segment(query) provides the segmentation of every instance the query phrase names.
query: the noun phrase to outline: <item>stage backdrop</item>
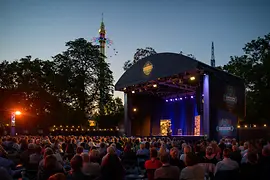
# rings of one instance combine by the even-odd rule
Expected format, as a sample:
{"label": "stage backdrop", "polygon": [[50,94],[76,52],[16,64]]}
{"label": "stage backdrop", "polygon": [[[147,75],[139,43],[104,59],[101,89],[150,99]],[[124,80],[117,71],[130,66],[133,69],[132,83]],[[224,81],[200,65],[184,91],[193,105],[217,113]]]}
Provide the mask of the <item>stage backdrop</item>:
{"label": "stage backdrop", "polygon": [[215,74],[210,76],[210,136],[217,140],[223,137],[237,137],[237,126],[238,120],[245,117],[245,87],[243,81],[232,76],[228,76],[224,77],[217,75],[219,74]]}

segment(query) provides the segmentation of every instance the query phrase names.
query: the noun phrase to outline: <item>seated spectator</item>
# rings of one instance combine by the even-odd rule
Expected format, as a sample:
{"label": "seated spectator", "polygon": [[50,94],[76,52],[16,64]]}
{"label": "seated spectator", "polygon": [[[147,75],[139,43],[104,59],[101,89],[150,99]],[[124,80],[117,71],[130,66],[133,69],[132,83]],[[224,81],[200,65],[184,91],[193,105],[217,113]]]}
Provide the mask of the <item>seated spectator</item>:
{"label": "seated spectator", "polygon": [[180,160],[185,161],[185,157],[187,153],[192,152],[192,150],[190,146],[186,145],[184,147],[184,155],[183,153],[180,157]]}
{"label": "seated spectator", "polygon": [[237,162],[233,160],[231,160],[229,156],[230,154],[230,150],[226,148],[227,149],[224,149],[223,153],[223,157],[224,157],[222,161],[221,161],[216,164],[215,174],[219,171],[224,171],[235,170],[239,169],[239,166]]}
{"label": "seated spectator", "polygon": [[249,151],[247,155],[247,163],[243,163],[241,166],[240,171],[240,179],[243,180],[254,180],[258,178],[259,170],[258,161],[258,157],[256,152],[253,152]]}
{"label": "seated spectator", "polygon": [[178,167],[180,171],[185,167],[185,165],[183,161],[179,160],[179,152],[177,148],[175,147],[173,147],[170,151],[170,165],[175,166],[177,166]]}
{"label": "seated spectator", "polygon": [[155,148],[151,148],[150,151],[150,160],[147,160],[145,163],[145,169],[148,170],[147,174],[148,180],[153,180],[154,178],[154,172],[150,172],[151,170],[155,170],[161,167],[162,166],[162,162],[161,164],[160,160],[157,159],[158,153],[156,149]]}
{"label": "seated spectator", "polygon": [[165,153],[161,155],[160,158],[162,165],[160,168],[156,169],[156,170],[154,174],[154,179],[160,179],[165,178],[173,180],[179,180],[180,171],[178,167],[176,166],[171,166],[169,163],[170,160],[169,153]]}
{"label": "seated spectator", "polygon": [[75,155],[71,160],[71,167],[72,169],[70,175],[70,179],[73,180],[80,180],[87,179],[87,176],[83,174],[82,170],[83,166],[83,160],[81,156],[77,155]]}
{"label": "seated spectator", "polygon": [[150,153],[149,150],[145,149],[145,144],[143,143],[140,144],[140,148],[137,152],[136,155],[144,156],[149,157]]}
{"label": "seated spectator", "polygon": [[64,173],[64,169],[63,168],[57,161],[56,157],[53,155],[49,155],[47,156],[46,156],[44,164],[44,168],[43,169],[39,169],[37,179],[40,180],[47,180],[48,178],[56,173]]}
{"label": "seated spectator", "polygon": [[122,180],[124,179],[124,169],[119,158],[115,152],[115,149],[111,146],[107,148],[107,152],[108,152],[106,156],[104,156],[102,161],[101,168],[102,179],[105,180],[109,180],[113,179]]}
{"label": "seated spectator", "polygon": [[22,153],[20,156],[21,161],[23,165],[24,166],[26,167],[27,165],[28,167],[30,155],[34,154],[35,152],[35,144],[30,143],[29,145],[28,143],[28,149],[23,152]]}
{"label": "seated spectator", "polygon": [[262,149],[262,156],[259,161],[260,175],[259,173],[260,179],[261,180],[263,180],[270,179],[270,146],[268,145],[266,146]]}
{"label": "seated spectator", "polygon": [[79,155],[80,157],[81,154],[81,152],[82,154],[84,150],[82,146],[78,146],[76,150],[76,154],[73,156]]}
{"label": "seated spectator", "polygon": [[204,159],[204,163],[208,163],[217,164],[217,162],[218,162],[216,158],[216,154],[213,153],[213,148],[210,146],[209,145],[206,149],[206,153]]}
{"label": "seated spectator", "polygon": [[231,159],[235,161],[239,164],[241,163],[241,159],[242,159],[240,150],[239,149],[236,145],[233,145],[232,147],[232,151],[230,155]]}
{"label": "seated spectator", "polygon": [[187,167],[186,167],[181,171],[180,180],[204,180],[204,178],[205,172],[203,167],[199,165],[198,164],[198,158],[194,153],[190,152],[188,153],[186,153],[185,159],[185,163]]}
{"label": "seated spectator", "polygon": [[101,171],[99,163],[98,164],[99,159],[99,155],[97,150],[92,150],[89,154],[90,154],[90,158],[88,154],[83,153],[81,155],[83,159],[83,166],[82,171],[85,175],[93,177],[99,177],[100,175],[100,171]]}
{"label": "seated spectator", "polygon": [[123,154],[121,159],[123,160],[121,161],[130,161],[128,160],[132,161],[132,160],[136,161],[136,156],[135,151],[134,153],[131,149],[131,145],[127,144],[124,149]]}
{"label": "seated spectator", "polygon": [[35,146],[35,153],[31,155],[30,156],[29,163],[32,164],[38,165],[41,160],[42,160],[41,147],[39,146]]}

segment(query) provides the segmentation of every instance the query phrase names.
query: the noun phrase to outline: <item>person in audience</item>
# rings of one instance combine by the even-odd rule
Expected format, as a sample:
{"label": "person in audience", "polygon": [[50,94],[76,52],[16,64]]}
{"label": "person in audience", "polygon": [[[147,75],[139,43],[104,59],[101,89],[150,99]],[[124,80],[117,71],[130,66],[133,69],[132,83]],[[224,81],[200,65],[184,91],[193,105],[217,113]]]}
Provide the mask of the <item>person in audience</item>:
{"label": "person in audience", "polygon": [[184,162],[183,161],[179,159],[179,150],[175,147],[174,147],[170,149],[170,165],[175,166],[177,166],[179,168],[180,172],[181,172],[181,171],[185,166]]}
{"label": "person in audience", "polygon": [[35,153],[31,155],[30,154],[29,163],[34,165],[38,165],[41,160],[42,160],[42,156],[41,151],[42,150],[40,146],[36,145],[35,148]]}
{"label": "person in audience", "polygon": [[185,159],[185,163],[187,167],[186,167],[181,171],[180,180],[204,180],[204,174],[205,176],[204,168],[202,166],[198,165],[198,158],[194,153],[190,152],[188,153],[186,153]]}
{"label": "person in audience", "polygon": [[151,148],[150,151],[150,160],[145,161],[145,169],[147,170],[147,174],[148,180],[153,180],[154,178],[154,171],[162,166],[162,163],[157,159],[158,155],[158,153],[156,149],[155,148]]}
{"label": "person in audience", "polygon": [[82,171],[83,165],[83,160],[81,156],[77,155],[75,155],[71,160],[70,165],[71,163],[71,170],[69,178],[72,180],[80,180],[87,179],[87,176],[85,174],[84,175]]}
{"label": "person in audience", "polygon": [[238,145],[233,145],[232,147],[232,151],[230,155],[230,158],[235,161],[240,165],[242,157],[241,158],[241,153],[238,147],[236,146]]}
{"label": "person in audience", "polygon": [[259,159],[259,163],[260,175],[259,173],[260,180],[266,180],[270,179],[270,146],[269,145],[265,146],[262,150],[262,155],[260,161]]}
{"label": "person in audience", "polygon": [[[100,166],[98,162],[99,160],[99,155],[97,150],[92,150],[89,154],[90,154],[90,158],[88,154],[83,153],[81,155],[83,159],[83,165],[82,172],[86,175],[91,177],[95,177],[95,178],[100,176],[101,167]],[[91,162],[90,160],[91,158]]]}
{"label": "person in audience", "polygon": [[155,173],[154,174],[154,179],[160,179],[165,178],[173,180],[179,180],[180,171],[178,167],[176,166],[171,166],[169,162],[170,162],[170,158],[169,153],[165,153],[161,155],[160,158],[162,165],[160,168],[156,169]]}
{"label": "person in audience", "polygon": [[119,158],[115,152],[115,149],[111,146],[107,148],[107,152],[108,152],[106,156],[104,156],[102,161],[101,168],[102,179],[105,180],[109,180],[113,179],[122,180],[124,179],[124,169]]}
{"label": "person in audience", "polygon": [[185,154],[181,154],[180,159],[180,160],[185,161],[185,158],[186,154],[192,151],[191,148],[191,146],[187,145],[184,147],[184,152],[183,153]]}
{"label": "person in audience", "polygon": [[30,155],[34,154],[35,152],[35,144],[31,143],[29,144],[28,145],[28,149],[23,152],[22,153],[20,156],[21,161],[23,165],[24,166],[26,167],[27,165],[28,167]]}
{"label": "person in audience", "polygon": [[238,170],[239,168],[239,166],[237,162],[233,160],[231,160],[229,156],[231,151],[229,150],[231,149],[226,148],[225,150],[224,148],[223,155],[223,160],[217,163],[216,166],[215,170],[215,174],[219,171],[225,171],[234,170]]}
{"label": "person in audience", "polygon": [[247,163],[243,163],[240,168],[240,179],[243,180],[253,180],[257,179],[259,172],[258,160],[258,156],[256,152],[248,151],[247,156]]}
{"label": "person in audience", "polygon": [[208,146],[206,149],[206,151],[204,159],[204,163],[211,163],[216,165],[218,161],[216,158],[216,154],[213,153],[213,149],[212,146]]}
{"label": "person in audience", "polygon": [[140,148],[137,152],[136,155],[144,156],[149,157],[150,153],[149,150],[145,149],[145,144],[143,143],[140,144]]}
{"label": "person in audience", "polygon": [[57,158],[53,155],[49,155],[47,156],[46,157],[44,163],[44,168],[38,170],[38,174],[37,177],[38,180],[47,180],[48,178],[56,173],[65,173],[65,172],[62,166],[58,163]]}

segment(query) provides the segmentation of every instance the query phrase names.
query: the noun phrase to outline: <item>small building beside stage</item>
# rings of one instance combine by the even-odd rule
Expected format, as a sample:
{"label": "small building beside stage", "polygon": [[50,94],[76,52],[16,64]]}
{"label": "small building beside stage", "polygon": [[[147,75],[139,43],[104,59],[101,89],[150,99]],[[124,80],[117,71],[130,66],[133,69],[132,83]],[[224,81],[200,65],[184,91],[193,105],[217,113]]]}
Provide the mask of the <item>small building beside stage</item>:
{"label": "small building beside stage", "polygon": [[245,86],[243,80],[235,76],[191,58],[180,54],[170,53],[159,53],[140,60],[126,71],[121,77],[115,85],[115,89],[124,92],[125,122],[125,132],[127,136],[155,136],[169,135],[178,136],[195,136],[206,135],[211,138],[218,138],[226,136],[233,137],[237,136],[237,124],[239,120],[245,117]]}

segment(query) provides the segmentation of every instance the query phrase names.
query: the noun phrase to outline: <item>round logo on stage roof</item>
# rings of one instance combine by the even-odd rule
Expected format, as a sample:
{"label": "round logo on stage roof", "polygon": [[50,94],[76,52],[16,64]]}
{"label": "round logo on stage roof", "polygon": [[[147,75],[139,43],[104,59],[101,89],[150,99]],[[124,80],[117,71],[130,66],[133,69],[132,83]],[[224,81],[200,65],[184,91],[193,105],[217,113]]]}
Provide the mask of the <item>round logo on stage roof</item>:
{"label": "round logo on stage roof", "polygon": [[146,62],[144,66],[143,65],[143,70],[144,74],[148,76],[148,74],[149,76],[153,68],[153,66],[151,62]]}

